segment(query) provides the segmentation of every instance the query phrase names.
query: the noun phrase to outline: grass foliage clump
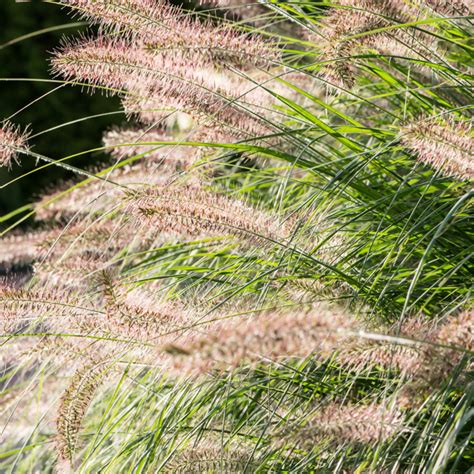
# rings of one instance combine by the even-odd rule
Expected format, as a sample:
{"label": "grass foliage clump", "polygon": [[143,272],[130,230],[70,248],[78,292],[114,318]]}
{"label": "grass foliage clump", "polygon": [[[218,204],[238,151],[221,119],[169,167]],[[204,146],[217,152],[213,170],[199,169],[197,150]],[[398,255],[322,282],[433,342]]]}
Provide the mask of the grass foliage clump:
{"label": "grass foliage clump", "polygon": [[0,311],[2,381],[0,391],[1,434],[0,471],[15,472],[467,472],[472,465],[473,344],[472,267],[472,180],[474,173],[472,118],[472,13],[467,1],[389,0],[202,1],[178,6],[163,0],[59,0],[74,13],[94,26],[89,35],[64,41],[52,55],[52,71],[58,81],[121,98],[125,125],[104,132],[103,146],[80,154],[103,154],[102,167],[85,169],[74,166],[76,155],[54,158],[35,153],[33,139],[6,120],[0,129],[0,166],[37,159],[39,169],[57,165],[75,173],[77,179],[46,192],[34,203],[2,217]]}

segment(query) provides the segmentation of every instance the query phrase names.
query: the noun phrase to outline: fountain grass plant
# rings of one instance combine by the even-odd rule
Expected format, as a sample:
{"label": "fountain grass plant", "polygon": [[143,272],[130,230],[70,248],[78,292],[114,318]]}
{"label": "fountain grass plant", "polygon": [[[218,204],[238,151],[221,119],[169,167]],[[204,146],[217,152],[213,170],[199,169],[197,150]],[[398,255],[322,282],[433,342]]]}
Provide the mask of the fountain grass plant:
{"label": "fountain grass plant", "polygon": [[[72,164],[74,156],[54,158],[34,153],[34,139],[5,121],[0,132],[0,165],[37,159],[39,167],[62,166],[76,173],[77,179],[47,192],[35,203],[1,218],[0,263],[8,270],[0,285],[0,326],[2,333],[1,433],[0,466],[6,472],[467,472],[472,465],[473,342],[472,271],[472,179],[474,172],[472,120],[472,14],[467,1],[376,0],[204,1],[175,7],[165,0],[61,0],[54,2],[96,26],[93,34],[66,41],[52,54],[52,72],[61,83],[121,97],[125,126],[104,131],[104,145],[81,154],[103,153],[102,168],[79,169]],[[29,277],[18,269],[30,266]]]}

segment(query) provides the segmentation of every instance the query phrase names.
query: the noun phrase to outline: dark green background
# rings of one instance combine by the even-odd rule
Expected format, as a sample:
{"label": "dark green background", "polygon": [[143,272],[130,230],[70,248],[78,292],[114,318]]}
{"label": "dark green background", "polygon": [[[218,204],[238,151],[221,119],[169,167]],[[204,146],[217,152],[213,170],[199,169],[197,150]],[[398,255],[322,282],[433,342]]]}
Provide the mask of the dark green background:
{"label": "dark green background", "polygon": [[[5,47],[5,43],[19,37],[45,28],[76,22],[64,9],[59,6],[36,1],[18,3],[14,0],[0,0],[0,78],[29,78],[52,79],[49,69],[49,60],[51,53],[59,44],[62,36],[70,36],[85,28],[71,28],[44,34]],[[98,94],[85,94],[80,87],[65,86],[32,105],[14,117],[11,121],[23,126],[29,125],[33,134],[67,122],[91,115],[121,110],[119,102],[116,98],[108,98]],[[120,123],[125,118],[120,114],[83,121],[40,136],[32,141],[34,151],[56,159],[78,152],[100,146],[102,132],[113,123]],[[34,200],[44,190],[52,188],[71,176],[55,166],[43,171],[34,173],[0,190],[0,215]],[[11,115],[42,95],[54,89],[58,84],[22,81],[6,82],[2,80],[0,84],[0,120]],[[0,167],[0,184],[4,184],[14,177],[22,175],[35,167],[35,160],[24,155],[21,160],[21,166],[14,166],[10,171]],[[99,153],[91,153],[69,163],[83,167],[91,166],[102,158]]]}

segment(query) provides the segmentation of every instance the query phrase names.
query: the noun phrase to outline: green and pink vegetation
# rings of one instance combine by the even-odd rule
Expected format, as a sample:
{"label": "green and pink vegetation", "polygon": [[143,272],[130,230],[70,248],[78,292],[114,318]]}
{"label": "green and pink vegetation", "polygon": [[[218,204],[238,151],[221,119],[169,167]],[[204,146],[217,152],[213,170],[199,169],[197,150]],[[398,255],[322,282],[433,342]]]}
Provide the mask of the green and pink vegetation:
{"label": "green and pink vegetation", "polygon": [[78,178],[46,192],[35,203],[1,218],[0,264],[5,274],[0,283],[1,364],[0,417],[3,423],[0,469],[49,472],[468,472],[473,455],[471,425],[473,397],[474,312],[472,298],[472,180],[474,173],[472,121],[472,6],[465,2],[376,0],[204,1],[178,6],[164,0],[59,0],[60,4],[94,26],[94,34],[66,41],[52,54],[52,72],[59,81],[120,98],[125,124],[104,131],[103,146],[92,151],[104,154],[103,167],[84,169],[34,152],[34,140],[5,120],[0,129],[0,165],[10,167],[29,159],[74,171]]}

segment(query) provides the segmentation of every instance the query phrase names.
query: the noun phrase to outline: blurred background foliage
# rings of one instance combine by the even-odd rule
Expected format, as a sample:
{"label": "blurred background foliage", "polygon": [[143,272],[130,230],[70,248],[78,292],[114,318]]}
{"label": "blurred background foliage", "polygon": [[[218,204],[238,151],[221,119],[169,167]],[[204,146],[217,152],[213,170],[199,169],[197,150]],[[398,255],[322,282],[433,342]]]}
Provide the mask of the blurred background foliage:
{"label": "blurred background foliage", "polygon": [[[11,121],[23,127],[31,124],[31,132],[35,134],[62,124],[98,114],[109,114],[104,116],[77,122],[33,138],[31,143],[35,152],[57,159],[82,151],[100,147],[102,131],[111,125],[123,121],[118,100],[98,94],[84,95],[79,87],[64,86],[53,92],[61,84],[41,81],[51,79],[49,68],[50,53],[57,47],[63,36],[70,36],[86,28],[74,23],[63,8],[40,1],[20,2],[13,0],[0,0],[0,119],[7,118],[20,111]],[[50,166],[43,170],[27,175],[0,190],[0,214],[4,214],[32,201],[43,191],[71,177],[63,169],[56,166]],[[0,168],[0,186],[14,178],[26,174],[35,167],[35,161],[23,156],[21,166],[16,165],[10,170]],[[102,154],[96,151],[68,161],[76,166],[93,167]],[[71,26],[40,34],[21,40],[22,36],[62,25]],[[32,102],[46,94],[40,101]]]}

